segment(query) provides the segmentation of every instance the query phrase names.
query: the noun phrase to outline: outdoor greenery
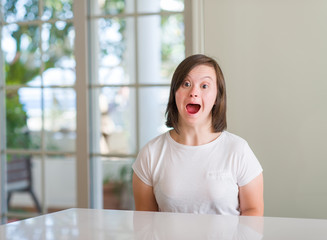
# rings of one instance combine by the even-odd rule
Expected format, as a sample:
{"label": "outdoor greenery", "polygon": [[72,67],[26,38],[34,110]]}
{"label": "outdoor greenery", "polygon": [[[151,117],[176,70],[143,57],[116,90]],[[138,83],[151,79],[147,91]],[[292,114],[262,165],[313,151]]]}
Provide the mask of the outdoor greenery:
{"label": "outdoor greenery", "polygon": [[[13,22],[20,21],[26,21],[40,19],[38,8],[38,0],[32,0],[24,1],[18,0],[6,0],[3,5],[4,19],[8,24],[4,26],[2,30],[6,29],[15,41],[15,52],[14,57],[9,61],[4,53],[5,61],[5,78],[6,86],[13,86],[6,90],[6,118],[7,148],[27,148],[31,147],[30,135],[27,126],[27,119],[28,117],[23,105],[20,101],[18,92],[20,86],[25,85],[36,77],[41,75],[47,69],[55,67],[57,61],[63,56],[72,55],[72,49],[66,46],[65,39],[73,24],[67,24],[62,28],[58,28],[55,24],[50,28],[50,32],[48,40],[49,49],[45,52],[45,56],[43,56],[43,64],[41,64],[40,44],[41,40],[41,30],[38,25],[23,24],[19,26]],[[44,5],[44,14],[47,18],[58,17],[64,18],[72,10],[72,0],[61,1],[45,0]]]}

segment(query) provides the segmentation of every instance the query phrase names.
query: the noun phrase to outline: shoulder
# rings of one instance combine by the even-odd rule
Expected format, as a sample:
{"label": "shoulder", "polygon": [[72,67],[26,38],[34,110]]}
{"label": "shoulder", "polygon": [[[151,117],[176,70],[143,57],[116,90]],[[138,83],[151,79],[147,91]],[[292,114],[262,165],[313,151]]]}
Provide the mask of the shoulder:
{"label": "shoulder", "polygon": [[247,141],[241,137],[232,133],[228,132],[229,131],[224,131],[223,133],[223,137],[222,141],[224,145],[225,143],[225,147],[229,147],[235,150],[241,150],[246,146],[248,145]]}
{"label": "shoulder", "polygon": [[170,134],[167,132],[164,133],[152,139],[148,142],[142,147],[140,153],[138,154],[143,154],[147,153],[147,154],[151,153],[156,152],[164,147],[167,143],[167,134]]}
{"label": "shoulder", "polygon": [[144,147],[146,148],[153,149],[151,148],[156,148],[161,146],[167,142],[167,134],[169,134],[169,132],[164,132],[166,133],[161,134],[158,136],[150,140]]}
{"label": "shoulder", "polygon": [[136,160],[133,165],[133,169],[140,178],[142,175],[150,176],[150,173],[155,167],[158,164],[160,152],[165,141],[166,135],[165,137],[165,133],[158,136],[151,140],[142,147],[137,156]]}
{"label": "shoulder", "polygon": [[244,142],[245,140],[241,137],[228,131],[224,131],[223,133],[227,139],[232,140],[230,141],[240,142]]}

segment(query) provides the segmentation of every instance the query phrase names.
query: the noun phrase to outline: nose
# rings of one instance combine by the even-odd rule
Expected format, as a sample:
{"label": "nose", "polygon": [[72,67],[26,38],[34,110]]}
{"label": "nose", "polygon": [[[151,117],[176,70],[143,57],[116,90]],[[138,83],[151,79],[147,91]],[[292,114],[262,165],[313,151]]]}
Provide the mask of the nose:
{"label": "nose", "polygon": [[190,92],[190,97],[198,97],[199,95],[199,94],[196,87],[193,87]]}

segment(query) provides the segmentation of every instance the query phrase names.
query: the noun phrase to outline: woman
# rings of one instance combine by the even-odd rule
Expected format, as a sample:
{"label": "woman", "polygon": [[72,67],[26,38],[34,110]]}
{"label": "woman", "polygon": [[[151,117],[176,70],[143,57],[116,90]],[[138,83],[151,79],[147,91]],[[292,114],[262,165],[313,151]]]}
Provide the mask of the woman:
{"label": "woman", "polygon": [[226,131],[226,94],[224,78],[221,69],[215,60],[207,56],[198,54],[187,58],[179,64],[172,78],[169,101],[166,109],[167,120],[166,125],[173,129],[150,141],[140,152],[133,166],[133,186],[135,205],[136,210],[147,211],[159,211],[193,213],[210,213],[228,215],[242,215],[263,216],[263,179],[261,166],[246,141],[239,137]]}

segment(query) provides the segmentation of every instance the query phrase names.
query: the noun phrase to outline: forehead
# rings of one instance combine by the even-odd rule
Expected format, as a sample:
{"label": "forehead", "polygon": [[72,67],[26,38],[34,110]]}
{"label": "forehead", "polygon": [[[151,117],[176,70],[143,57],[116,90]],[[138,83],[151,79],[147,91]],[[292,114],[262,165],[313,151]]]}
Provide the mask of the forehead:
{"label": "forehead", "polygon": [[216,73],[214,67],[207,65],[199,65],[195,67],[187,74],[186,78],[191,78],[199,79],[206,78],[214,80],[216,79]]}

